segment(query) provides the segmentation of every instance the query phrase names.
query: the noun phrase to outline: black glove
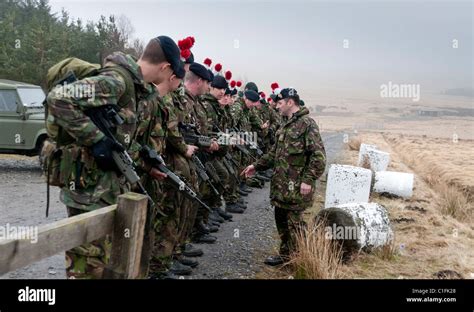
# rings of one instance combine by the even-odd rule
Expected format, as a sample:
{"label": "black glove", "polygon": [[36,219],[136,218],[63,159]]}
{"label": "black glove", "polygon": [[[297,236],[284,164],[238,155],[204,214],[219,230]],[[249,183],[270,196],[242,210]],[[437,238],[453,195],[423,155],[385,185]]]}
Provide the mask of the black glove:
{"label": "black glove", "polygon": [[111,139],[105,136],[104,138],[96,143],[92,147],[92,154],[96,161],[99,168],[105,171],[117,170],[117,168],[112,155],[112,151],[119,151],[124,148],[117,144]]}

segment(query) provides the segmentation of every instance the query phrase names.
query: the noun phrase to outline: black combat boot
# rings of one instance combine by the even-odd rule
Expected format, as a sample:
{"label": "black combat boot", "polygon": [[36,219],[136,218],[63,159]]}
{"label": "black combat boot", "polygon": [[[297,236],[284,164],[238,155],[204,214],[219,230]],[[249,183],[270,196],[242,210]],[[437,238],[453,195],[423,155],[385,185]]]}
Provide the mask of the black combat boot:
{"label": "black combat boot", "polygon": [[201,249],[197,248],[191,244],[190,243],[186,243],[188,244],[185,244],[183,249],[182,250],[182,255],[188,257],[199,257],[203,255],[203,251]]}
{"label": "black combat boot", "polygon": [[252,189],[245,184],[246,183],[241,183],[240,185],[240,189],[245,192],[250,193],[252,192]]}
{"label": "black combat boot", "polygon": [[200,220],[197,225],[196,227],[197,231],[203,234],[209,234],[210,232],[210,228],[201,220]]}
{"label": "black combat boot", "polygon": [[209,214],[209,220],[216,221],[214,222],[224,223],[225,221],[225,219],[220,216],[217,212],[213,211],[213,212]]}
{"label": "black combat boot", "polygon": [[187,258],[183,256],[178,256],[176,260],[180,263],[182,264],[190,267],[193,268],[197,267],[199,264],[200,263],[196,260],[189,258]]}
{"label": "black combat boot", "polygon": [[212,244],[216,242],[217,238],[214,236],[207,234],[203,234],[195,237],[195,239],[194,239],[196,243],[203,243]]}
{"label": "black combat boot", "polygon": [[217,207],[215,211],[219,214],[220,218],[221,217],[228,221],[232,219],[232,215],[223,210],[219,207],[218,209]]}
{"label": "black combat boot", "polygon": [[235,205],[236,205],[240,208],[245,209],[243,210],[247,209],[247,205],[239,202],[235,203]]}
{"label": "black combat boot", "polygon": [[243,190],[239,188],[238,190],[237,188],[237,193],[242,196],[248,196],[248,193],[243,191]]}
{"label": "black combat boot", "polygon": [[[159,278],[157,279],[167,280],[176,280],[180,279],[178,275],[174,275],[176,274],[169,272],[171,271],[167,271],[164,273],[160,274]],[[156,279],[157,278],[150,278],[152,279]]]}
{"label": "black combat boot", "polygon": [[247,202],[245,201],[241,198],[240,199],[239,197],[238,202],[242,204],[247,205]]}
{"label": "black combat boot", "polygon": [[207,224],[210,228],[210,226],[215,226],[220,227],[221,223],[217,222],[218,221],[208,220]]}
{"label": "black combat boot", "polygon": [[226,204],[226,211],[229,213],[243,213],[244,211],[245,210],[241,208],[235,203],[231,203],[233,204]]}
{"label": "black combat boot", "polygon": [[190,275],[192,272],[192,268],[189,266],[181,264],[179,261],[174,260],[171,265],[169,272],[176,275]]}
{"label": "black combat boot", "polygon": [[210,230],[210,233],[213,233],[218,232],[219,228],[219,226],[213,225],[212,225],[208,223],[207,225]]}
{"label": "black combat boot", "polygon": [[279,255],[274,255],[276,256],[271,256],[265,259],[264,263],[271,266],[276,266],[281,265],[289,261],[288,257]]}

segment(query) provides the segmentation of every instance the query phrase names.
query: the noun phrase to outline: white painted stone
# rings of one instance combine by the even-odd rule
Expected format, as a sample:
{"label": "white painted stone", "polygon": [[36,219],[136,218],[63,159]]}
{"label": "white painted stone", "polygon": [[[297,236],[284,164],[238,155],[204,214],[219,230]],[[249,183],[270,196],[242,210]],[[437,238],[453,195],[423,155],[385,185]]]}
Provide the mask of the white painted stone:
{"label": "white painted stone", "polygon": [[359,152],[359,156],[357,165],[360,166],[362,166],[364,161],[364,158],[367,152],[368,147],[369,148],[373,149],[377,149],[377,146],[375,145],[371,145],[363,143],[360,145]]}
{"label": "white painted stone", "polygon": [[[384,207],[376,203],[351,203],[321,210],[318,216],[328,221],[326,232],[331,229],[333,234],[336,229],[341,233],[345,233],[344,244],[352,251],[357,251],[361,249],[370,251],[373,248],[384,246],[389,243],[393,238],[393,233],[387,211]],[[341,239],[337,237],[333,236],[333,239]]]}
{"label": "white painted stone", "polygon": [[387,193],[405,198],[410,198],[413,193],[414,175],[411,173],[396,172],[388,171],[380,171],[375,173],[373,191],[379,193]]}
{"label": "white painted stone", "polygon": [[343,204],[361,202],[368,202],[370,193],[372,174],[370,170],[359,167],[332,164],[329,169],[327,183],[325,203],[325,207],[332,207]]}
{"label": "white painted stone", "polygon": [[387,168],[389,164],[390,160],[390,154],[386,152],[371,148],[367,148],[366,150],[366,154],[365,154],[368,159],[370,167],[371,170],[375,172],[380,171],[385,171]]}

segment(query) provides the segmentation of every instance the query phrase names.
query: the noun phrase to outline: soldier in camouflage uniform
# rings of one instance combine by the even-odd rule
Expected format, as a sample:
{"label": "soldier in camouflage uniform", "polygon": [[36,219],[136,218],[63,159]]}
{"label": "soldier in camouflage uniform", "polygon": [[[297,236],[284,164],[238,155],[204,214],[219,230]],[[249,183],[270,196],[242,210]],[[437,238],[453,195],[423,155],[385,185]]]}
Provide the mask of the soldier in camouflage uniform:
{"label": "soldier in camouflage uniform", "polygon": [[[52,90],[47,97],[48,111],[52,117],[49,121],[59,126],[58,146],[62,151],[60,170],[64,187],[61,190],[60,199],[67,207],[69,217],[117,203],[117,196],[132,189],[123,176],[118,174],[111,153],[116,145],[100,131],[84,112],[88,109],[110,104],[120,106],[119,113],[124,120],[123,124],[117,127],[116,138],[127,149],[132,147],[137,148],[137,143],[133,141],[137,127],[137,122],[142,116],[147,103],[155,97],[154,90],[148,83],[155,81],[163,81],[173,76],[184,75],[184,68],[179,59],[179,49],[171,38],[164,36],[159,36],[148,43],[141,57],[137,62],[130,56],[118,52],[106,58],[104,69],[97,75],[72,83],[76,84],[86,84],[94,87],[95,93],[93,98],[87,95],[70,97],[62,88],[67,87],[61,85]],[[68,277],[81,278],[100,278],[110,255],[110,239],[104,238],[75,248],[66,252],[66,272]],[[163,176],[142,165],[141,170],[155,178],[163,178]],[[134,92],[128,94],[131,87]]]}
{"label": "soldier in camouflage uniform", "polygon": [[[224,77],[218,75],[212,80],[210,93],[206,94],[202,97],[202,100],[206,110],[209,128],[209,131],[217,130],[213,126],[217,126],[220,130],[225,132],[230,126],[231,121],[230,116],[221,106],[219,102],[225,95],[225,91],[228,87],[228,84]],[[212,163],[221,179],[224,183],[224,187],[227,190],[224,194],[224,199],[226,202],[226,212],[233,213],[242,213],[243,209],[237,205],[237,199],[231,191],[232,185],[230,173],[226,168],[223,162],[224,155],[228,152],[230,147],[227,145],[219,145],[219,150],[214,152],[212,155]],[[220,206],[220,198],[216,198],[215,206]]]}
{"label": "soldier in camouflage uniform", "polygon": [[229,144],[228,151],[232,158],[232,160],[226,159],[226,170],[229,166],[233,172],[229,172],[229,191],[224,196],[226,204],[234,206],[233,212],[242,213],[247,207],[242,199],[241,199],[238,191],[240,183],[239,174],[239,165],[241,160],[240,157],[240,153],[235,149],[234,145],[237,143],[238,135],[233,129],[237,127],[232,108],[232,106],[234,101],[232,97],[238,91],[227,88],[224,96],[219,102],[225,121],[226,126],[229,131],[228,144]]}
{"label": "soldier in camouflage uniform", "polygon": [[[179,128],[179,123],[185,123],[189,114],[184,85],[183,84],[176,90],[169,93],[163,98],[168,112],[167,135],[167,146],[165,156],[166,162],[170,169],[183,179],[197,193],[199,189],[196,171],[190,160],[193,154],[197,151],[198,147],[191,145],[187,145],[184,140]],[[177,218],[174,220],[169,220],[172,226],[169,232],[168,242],[174,245],[174,261],[171,268],[172,273],[185,272],[185,274],[190,273],[190,269],[183,265],[194,267],[198,265],[197,261],[185,258],[181,255],[181,251],[189,237],[189,221],[194,223],[195,215],[195,202],[185,197],[183,193],[175,189],[168,185],[166,188],[164,204],[168,209],[173,211],[173,215]]]}
{"label": "soldier in camouflage uniform", "polygon": [[[194,124],[198,132],[202,135],[208,136],[210,127],[207,123],[207,113],[203,103],[202,104],[201,96],[208,92],[211,79],[207,70],[202,64],[194,63],[190,65],[190,69],[185,78],[185,95],[187,103],[187,115],[184,120],[186,124]],[[217,225],[209,224],[209,212],[204,208],[200,206],[194,206],[191,214],[187,221],[187,234],[193,236],[197,241],[211,243],[215,241],[213,237],[207,234],[218,230]],[[199,186],[199,193],[203,201],[211,207],[216,204],[213,198],[213,194],[207,184],[200,181]],[[208,150],[200,149],[198,156],[204,164],[206,159],[208,154],[218,150],[218,145],[215,141]]]}
{"label": "soldier in camouflage uniform", "polygon": [[129,153],[139,168],[137,171],[141,177],[141,181],[143,185],[155,204],[153,211],[146,217],[151,219],[149,231],[145,232],[142,256],[142,261],[149,263],[149,270],[146,274],[152,276],[155,271],[154,267],[156,262],[153,257],[154,245],[157,243],[155,239],[161,228],[165,216],[162,203],[163,199],[163,180],[167,177],[157,169],[150,166],[140,158],[140,151],[141,147],[146,145],[153,149],[159,154],[163,154],[166,146],[166,124],[167,114],[163,103],[155,87],[153,85],[153,97],[148,101],[144,103],[140,119],[137,126],[136,135],[129,150]]}
{"label": "soldier in camouflage uniform", "polygon": [[[266,101],[264,92],[260,92],[260,101],[256,104],[255,108],[259,115],[260,119],[268,124],[265,132],[261,132],[262,137],[259,145],[263,152],[267,153],[275,142],[275,133],[279,126],[279,118],[275,115],[278,115],[270,106],[268,102]],[[269,181],[271,178],[271,171],[270,169],[259,173],[258,176],[265,181]]]}
{"label": "soldier in camouflage uniform", "polygon": [[304,226],[303,211],[312,205],[316,181],[323,173],[325,169],[325,150],[315,121],[309,117],[309,111],[299,105],[299,97],[295,89],[283,89],[277,98],[278,102],[277,106],[282,116],[287,116],[288,120],[278,131],[276,135],[277,141],[270,152],[244,170],[242,174],[246,176],[251,176],[260,169],[274,168],[274,173],[272,178],[270,195],[272,204],[275,208],[275,219],[277,228],[281,241],[279,255],[267,258],[265,263],[269,265],[278,265],[287,261],[290,254],[295,251],[295,234],[297,230]]}
{"label": "soldier in camouflage uniform", "polygon": [[269,130],[272,126],[271,122],[272,122],[269,109],[265,98],[265,95],[262,91],[260,94],[260,99],[257,103],[255,107],[255,110],[262,121],[263,123],[267,123],[268,127],[265,129],[266,131],[261,133],[261,136],[262,135],[260,148],[266,153],[267,152],[270,145],[269,139],[271,134]]}
{"label": "soldier in camouflage uniform", "polygon": [[[251,138],[258,144],[260,138],[265,135],[267,129],[269,125],[269,122],[264,123],[260,118],[257,110],[255,107],[260,99],[259,95],[252,87],[248,90],[244,91],[244,106],[236,122],[236,124],[240,126],[241,131],[248,133]],[[264,181],[255,177],[250,177],[246,179],[246,184],[250,186],[261,188],[263,187]],[[246,166],[252,162],[252,158],[242,155],[242,163]],[[255,150],[248,149],[252,152]],[[255,153],[254,157],[258,156]],[[252,83],[248,83],[248,85]]]}

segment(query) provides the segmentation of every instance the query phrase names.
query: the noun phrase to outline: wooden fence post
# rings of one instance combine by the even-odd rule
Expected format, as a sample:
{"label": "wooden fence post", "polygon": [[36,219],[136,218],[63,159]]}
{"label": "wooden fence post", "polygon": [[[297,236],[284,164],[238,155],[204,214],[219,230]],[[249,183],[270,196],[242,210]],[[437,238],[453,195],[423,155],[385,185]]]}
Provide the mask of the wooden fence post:
{"label": "wooden fence post", "polygon": [[143,245],[144,231],[146,219],[148,199],[145,195],[134,193],[126,193],[118,197],[118,203],[114,223],[114,228],[113,232],[111,257],[108,265],[104,271],[103,278],[116,279],[135,279],[141,277],[141,258]]}

